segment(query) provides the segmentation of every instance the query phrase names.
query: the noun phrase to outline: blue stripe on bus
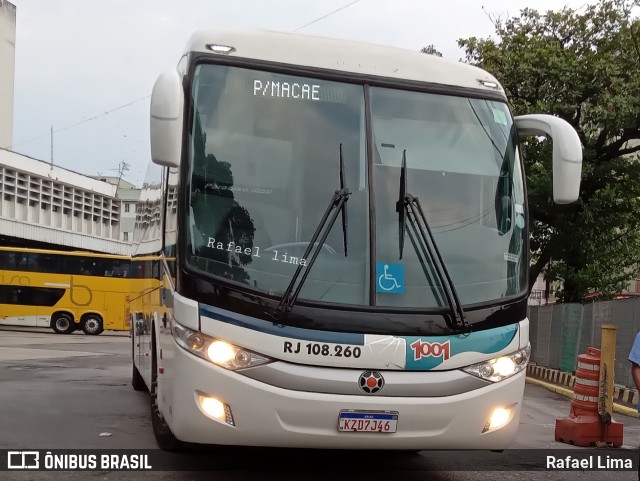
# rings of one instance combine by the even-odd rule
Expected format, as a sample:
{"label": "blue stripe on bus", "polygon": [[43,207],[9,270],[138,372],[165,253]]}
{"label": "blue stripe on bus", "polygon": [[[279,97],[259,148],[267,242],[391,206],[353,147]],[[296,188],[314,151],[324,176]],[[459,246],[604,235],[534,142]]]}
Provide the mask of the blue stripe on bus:
{"label": "blue stripe on bus", "polygon": [[[462,353],[471,352],[486,354],[496,353],[506,348],[517,335],[519,324],[505,326],[474,332],[467,334],[442,337],[426,336],[419,337],[413,336],[405,336],[406,348],[406,370],[430,370],[447,361],[444,347],[447,343],[449,359]],[[429,352],[436,345],[438,352],[418,353],[418,346],[422,344],[430,344]]]}
{"label": "blue stripe on bus", "polygon": [[336,332],[330,331],[322,331],[286,326],[236,313],[211,306],[200,304],[199,311],[200,315],[229,324],[276,336],[294,339],[339,344],[346,344],[364,346],[365,334]]}

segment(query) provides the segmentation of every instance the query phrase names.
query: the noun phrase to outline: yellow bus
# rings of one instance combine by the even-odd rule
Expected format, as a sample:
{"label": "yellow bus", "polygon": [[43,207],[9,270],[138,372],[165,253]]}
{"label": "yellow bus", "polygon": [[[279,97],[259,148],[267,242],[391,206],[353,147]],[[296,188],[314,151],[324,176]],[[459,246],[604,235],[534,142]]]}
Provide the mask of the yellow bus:
{"label": "yellow bus", "polygon": [[105,330],[129,330],[127,311],[128,298],[142,292],[149,284],[143,279],[157,277],[153,271],[158,269],[158,261],[142,258],[133,262],[130,257],[78,251],[71,252],[26,248],[0,247],[0,324],[5,325],[36,327],[51,327],[56,333],[68,334],[80,328],[85,334],[98,335]]}

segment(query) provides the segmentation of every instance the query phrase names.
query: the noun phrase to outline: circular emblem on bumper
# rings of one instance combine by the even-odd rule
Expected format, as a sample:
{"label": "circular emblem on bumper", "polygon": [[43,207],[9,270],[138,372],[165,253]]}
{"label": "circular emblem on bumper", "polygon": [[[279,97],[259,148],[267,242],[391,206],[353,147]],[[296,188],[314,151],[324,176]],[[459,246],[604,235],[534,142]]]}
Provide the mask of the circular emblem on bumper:
{"label": "circular emblem on bumper", "polygon": [[384,384],[384,379],[380,373],[375,371],[365,371],[360,375],[359,380],[359,386],[364,393],[370,394],[374,394],[378,392],[383,388]]}

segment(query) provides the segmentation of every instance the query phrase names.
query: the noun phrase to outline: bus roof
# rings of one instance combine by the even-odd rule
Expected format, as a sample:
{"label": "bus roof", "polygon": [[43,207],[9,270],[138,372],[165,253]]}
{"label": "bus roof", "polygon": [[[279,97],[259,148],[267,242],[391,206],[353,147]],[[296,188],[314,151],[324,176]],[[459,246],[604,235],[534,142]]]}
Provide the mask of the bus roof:
{"label": "bus roof", "polygon": [[[188,42],[187,52],[203,52],[215,55],[206,45],[234,47],[230,53],[216,54],[305,67],[346,72],[355,74],[430,83],[505,93],[498,82],[491,74],[477,67],[410,50],[380,45],[300,34],[268,31],[214,31],[202,30],[195,33]],[[495,86],[485,86],[482,82],[494,83]]]}
{"label": "bus roof", "polygon": [[34,248],[7,246],[0,246],[0,252],[28,253],[37,254],[63,255],[66,256],[76,256],[113,259],[130,259],[131,257],[126,255],[108,254],[99,252],[85,251],[69,251],[50,249]]}
{"label": "bus roof", "polygon": [[139,261],[148,261],[160,260],[161,256],[158,254],[151,254],[139,255],[134,257],[127,255],[108,254],[99,252],[87,251],[69,251],[48,249],[36,248],[5,246],[0,246],[0,252],[35,254],[58,255],[80,257],[111,259]]}

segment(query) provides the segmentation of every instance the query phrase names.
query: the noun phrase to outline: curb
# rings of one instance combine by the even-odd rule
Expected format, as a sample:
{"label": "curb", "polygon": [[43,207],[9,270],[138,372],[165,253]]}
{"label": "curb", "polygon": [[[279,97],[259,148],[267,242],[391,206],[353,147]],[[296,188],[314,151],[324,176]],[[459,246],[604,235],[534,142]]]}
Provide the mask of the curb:
{"label": "curb", "polygon": [[[558,370],[530,364],[527,367],[527,373],[526,382],[532,384],[538,385],[563,396],[573,398],[573,387],[575,383],[575,376],[570,373],[562,372]],[[637,390],[615,385],[614,390],[614,398],[613,409],[614,411],[631,417],[640,418],[640,414],[637,409],[638,400],[639,394]]]}

